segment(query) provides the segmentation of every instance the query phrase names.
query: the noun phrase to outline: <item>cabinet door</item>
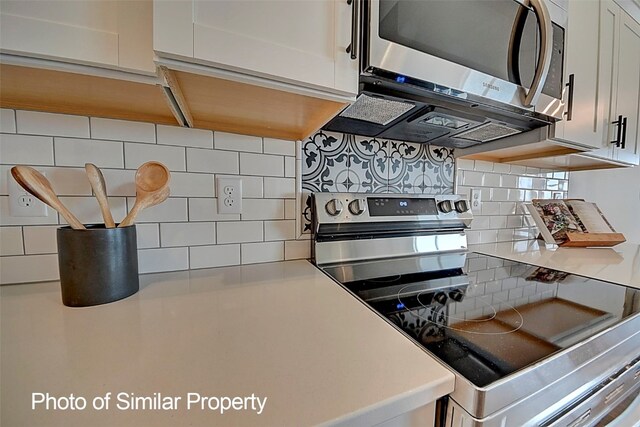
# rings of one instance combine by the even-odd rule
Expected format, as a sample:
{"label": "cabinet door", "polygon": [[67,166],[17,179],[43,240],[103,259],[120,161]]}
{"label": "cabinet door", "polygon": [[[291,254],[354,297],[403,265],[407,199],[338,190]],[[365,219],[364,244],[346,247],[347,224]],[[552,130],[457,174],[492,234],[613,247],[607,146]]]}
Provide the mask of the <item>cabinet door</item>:
{"label": "cabinet door", "polygon": [[103,66],[110,68],[122,68],[150,73],[156,73],[153,61],[152,30],[152,0],[127,1],[123,0],[70,1],[58,0],[43,1],[1,0],[0,5],[0,47],[4,52],[33,57],[57,60],[74,63]]}
{"label": "cabinet door", "polygon": [[[597,30],[600,17],[600,4],[596,1],[590,1],[586,2],[573,0],[568,3],[569,20],[566,45],[566,77],[573,75],[573,94],[571,116],[561,122],[564,127],[563,139],[595,148],[601,148],[603,139],[603,123],[598,121],[598,52],[596,48],[599,35]],[[565,93],[565,101],[567,101],[568,93]]]}
{"label": "cabinet door", "polygon": [[625,12],[621,11],[620,20],[618,62],[618,72],[616,102],[616,116],[622,115],[626,119],[625,148],[615,149],[615,159],[629,163],[638,164],[639,155],[638,144],[640,136],[640,128],[639,124],[640,116],[640,24]]}
{"label": "cabinet door", "polygon": [[350,59],[346,49],[351,39],[351,7],[346,1],[328,0],[293,1],[289,0],[194,0],[190,2],[156,0],[154,14],[154,48],[160,56],[177,57],[183,60],[193,58],[193,62],[235,72],[337,93],[351,96],[357,93],[358,70],[356,61]]}
{"label": "cabinet door", "polygon": [[618,5],[610,0],[600,0],[601,7],[599,31],[599,71],[597,104],[598,112],[598,121],[597,126],[603,129],[600,154],[608,158],[614,158],[614,145],[610,142],[614,140],[617,129],[612,124],[616,113],[617,81],[618,68],[617,64],[619,44],[619,22],[622,11]]}

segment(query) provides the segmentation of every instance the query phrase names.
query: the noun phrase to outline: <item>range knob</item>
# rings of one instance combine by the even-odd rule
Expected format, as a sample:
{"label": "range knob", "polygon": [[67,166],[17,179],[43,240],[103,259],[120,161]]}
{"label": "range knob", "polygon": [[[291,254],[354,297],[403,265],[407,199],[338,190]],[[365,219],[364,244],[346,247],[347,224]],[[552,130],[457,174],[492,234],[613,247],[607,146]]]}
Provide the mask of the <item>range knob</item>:
{"label": "range knob", "polygon": [[331,216],[335,216],[340,215],[343,209],[343,205],[341,201],[337,199],[332,199],[326,203],[325,208],[326,212]]}
{"label": "range knob", "polygon": [[352,201],[351,201],[348,206],[349,211],[354,215],[360,215],[364,212],[366,211],[366,201],[363,199],[356,199]]}
{"label": "range knob", "polygon": [[443,200],[438,203],[438,208],[441,212],[446,214],[447,213],[451,212],[453,210],[453,206],[450,200]]}
{"label": "range knob", "polygon": [[459,213],[463,213],[469,210],[469,206],[467,201],[463,199],[464,200],[459,200],[455,202],[455,210]]}

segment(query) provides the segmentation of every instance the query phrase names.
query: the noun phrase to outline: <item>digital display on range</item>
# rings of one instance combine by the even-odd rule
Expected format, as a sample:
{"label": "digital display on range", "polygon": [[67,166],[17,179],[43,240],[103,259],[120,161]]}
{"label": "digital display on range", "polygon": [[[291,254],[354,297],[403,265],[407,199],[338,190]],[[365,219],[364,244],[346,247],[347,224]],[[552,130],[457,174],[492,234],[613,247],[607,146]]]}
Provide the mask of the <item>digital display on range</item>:
{"label": "digital display on range", "polygon": [[409,216],[416,215],[438,215],[435,199],[429,198],[393,198],[375,197],[367,199],[368,208],[370,216],[392,216],[405,215]]}

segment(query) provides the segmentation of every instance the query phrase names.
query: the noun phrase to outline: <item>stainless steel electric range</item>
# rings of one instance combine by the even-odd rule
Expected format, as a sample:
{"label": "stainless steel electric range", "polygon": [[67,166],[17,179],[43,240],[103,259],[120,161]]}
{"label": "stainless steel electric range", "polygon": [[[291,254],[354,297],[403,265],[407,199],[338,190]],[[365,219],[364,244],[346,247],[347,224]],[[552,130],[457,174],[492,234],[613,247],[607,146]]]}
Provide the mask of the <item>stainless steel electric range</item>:
{"label": "stainless steel electric range", "polygon": [[465,231],[473,221],[468,202],[456,195],[422,196],[390,194],[315,193],[313,197],[314,219],[313,262],[322,270],[401,332],[454,371],[456,378],[455,391],[437,403],[438,424],[442,426],[586,426],[605,425],[622,412],[614,425],[629,426],[629,412],[638,406],[640,385],[640,291],[566,273],[468,252]]}

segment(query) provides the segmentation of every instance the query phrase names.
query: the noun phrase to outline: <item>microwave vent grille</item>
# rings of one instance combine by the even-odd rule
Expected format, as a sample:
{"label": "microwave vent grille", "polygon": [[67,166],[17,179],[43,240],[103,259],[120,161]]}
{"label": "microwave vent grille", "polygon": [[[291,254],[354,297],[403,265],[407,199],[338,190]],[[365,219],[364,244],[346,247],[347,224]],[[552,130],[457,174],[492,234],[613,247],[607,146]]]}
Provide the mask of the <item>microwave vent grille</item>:
{"label": "microwave vent grille", "polygon": [[415,107],[413,103],[390,100],[382,98],[368,96],[362,93],[357,99],[356,102],[348,107],[338,115],[342,117],[366,121],[384,126],[400,117]]}
{"label": "microwave vent grille", "polygon": [[456,135],[455,138],[458,138],[470,140],[478,142],[487,142],[516,134],[521,133],[521,130],[509,127],[501,124],[491,123],[487,123]]}

